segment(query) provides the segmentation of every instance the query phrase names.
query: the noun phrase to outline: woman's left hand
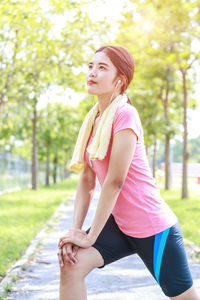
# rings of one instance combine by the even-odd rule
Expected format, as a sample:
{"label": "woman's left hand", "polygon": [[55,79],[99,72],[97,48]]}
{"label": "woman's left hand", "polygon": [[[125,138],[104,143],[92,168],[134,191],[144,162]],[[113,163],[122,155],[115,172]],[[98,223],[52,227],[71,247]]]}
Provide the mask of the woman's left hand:
{"label": "woman's left hand", "polygon": [[59,244],[59,248],[61,248],[67,243],[71,243],[76,245],[82,248],[88,248],[93,245],[94,241],[90,239],[89,235],[85,232],[83,230],[79,230],[73,229],[74,230],[70,230],[60,241]]}

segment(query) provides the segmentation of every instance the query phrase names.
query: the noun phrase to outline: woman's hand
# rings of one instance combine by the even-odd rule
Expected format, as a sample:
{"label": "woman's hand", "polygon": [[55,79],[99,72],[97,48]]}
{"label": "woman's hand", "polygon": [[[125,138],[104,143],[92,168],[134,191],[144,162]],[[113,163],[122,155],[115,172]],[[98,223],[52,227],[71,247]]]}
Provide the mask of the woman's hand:
{"label": "woman's hand", "polygon": [[59,248],[61,248],[61,242],[64,241],[68,234],[71,233],[75,232],[85,234],[85,231],[80,229],[70,229],[64,236],[60,238],[58,245]]}
{"label": "woman's hand", "polygon": [[68,243],[66,242],[66,238],[69,232],[71,232],[71,233],[75,231],[79,233],[85,234],[85,231],[78,229],[70,229],[68,233],[62,237],[60,239],[58,244],[59,250],[57,254],[58,256],[60,268],[64,266],[64,262],[67,261],[72,264],[74,264],[78,262],[77,258],[76,257],[77,251],[78,253],[79,246],[75,245],[72,243]]}
{"label": "woman's hand", "polygon": [[64,266],[64,262],[67,261],[72,264],[74,264],[78,262],[76,255],[78,251],[79,247],[75,245],[71,244],[73,243],[67,243],[69,244],[65,244],[62,248],[59,248],[58,255],[59,263],[60,267],[62,267]]}
{"label": "woman's hand", "polygon": [[95,241],[91,240],[89,236],[85,231],[77,229],[72,229],[62,238],[61,238],[58,246],[61,248],[66,244],[71,243],[82,248],[89,248],[94,242]]}

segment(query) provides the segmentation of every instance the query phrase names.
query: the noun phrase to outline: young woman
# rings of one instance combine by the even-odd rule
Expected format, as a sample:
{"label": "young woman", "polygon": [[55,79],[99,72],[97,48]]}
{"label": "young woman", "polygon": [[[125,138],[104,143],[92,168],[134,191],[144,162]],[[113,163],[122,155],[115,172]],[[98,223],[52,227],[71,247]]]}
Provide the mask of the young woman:
{"label": "young woman", "polygon": [[[87,295],[84,280],[88,273],[95,268],[100,268],[121,258],[136,253],[141,257],[147,267],[166,295],[172,299],[183,300],[195,300],[199,299],[193,284],[184,248],[181,230],[175,215],[161,197],[152,177],[145,152],[142,127],[138,113],[125,94],[127,88],[132,80],[134,72],[134,60],[127,50],[119,46],[105,46],[98,49],[89,65],[87,77],[88,93],[98,96],[98,102],[92,110],[87,115],[81,128],[75,150],[85,154],[76,161],[72,160],[71,169],[83,170],[80,176],[75,201],[73,228],[64,236],[60,239],[58,256],[60,265],[60,300],[82,300],[87,299]],[[96,175],[101,185],[101,192],[91,228],[86,232],[81,229],[91,200],[95,189]],[[94,118],[91,125],[92,113]],[[82,144],[79,143],[82,136]]]}

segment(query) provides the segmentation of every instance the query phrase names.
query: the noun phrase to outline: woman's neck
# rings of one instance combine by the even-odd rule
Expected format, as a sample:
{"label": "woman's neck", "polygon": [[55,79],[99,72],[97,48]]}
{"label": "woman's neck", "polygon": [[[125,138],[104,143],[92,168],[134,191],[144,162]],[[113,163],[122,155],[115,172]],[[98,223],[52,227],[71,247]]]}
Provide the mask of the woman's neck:
{"label": "woman's neck", "polygon": [[[116,95],[106,95],[98,96],[99,112],[99,116],[101,117],[103,113],[108,106],[119,94],[118,92]],[[112,97],[112,101],[111,98],[111,96]],[[111,99],[111,102],[110,101]]]}

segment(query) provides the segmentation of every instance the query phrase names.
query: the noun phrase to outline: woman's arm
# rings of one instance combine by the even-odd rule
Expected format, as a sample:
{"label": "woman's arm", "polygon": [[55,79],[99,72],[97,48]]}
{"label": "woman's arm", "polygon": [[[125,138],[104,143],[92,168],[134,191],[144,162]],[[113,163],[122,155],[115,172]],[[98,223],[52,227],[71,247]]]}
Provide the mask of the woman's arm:
{"label": "woman's arm", "polygon": [[96,175],[86,162],[85,164],[84,169],[80,176],[77,189],[76,196],[75,195],[74,209],[73,228],[76,229],[81,229],[87,213],[91,200],[93,196],[96,184]]}
{"label": "woman's arm", "polygon": [[94,243],[103,228],[111,213],[115,205],[120,192],[127,175],[135,151],[136,141],[136,135],[130,129],[126,129],[118,132],[114,135],[113,143],[110,158],[108,172],[105,180],[103,184],[96,212],[88,237]]}
{"label": "woman's arm", "polygon": [[83,232],[81,229],[86,215],[95,189],[96,181],[96,175],[93,171],[88,165],[89,164],[85,164],[84,169],[80,176],[79,180],[76,194],[75,198],[74,209],[73,228],[65,235],[61,237],[58,245],[60,249],[59,250],[58,255],[59,263],[61,267],[64,266],[64,259],[73,264],[77,262],[77,261],[76,257],[75,257],[79,247],[70,242],[71,243],[63,243],[62,246],[65,245],[63,248],[60,246],[63,240],[64,241],[69,232],[78,232],[79,234]]}
{"label": "woman's arm", "polygon": [[135,151],[136,141],[136,135],[130,129],[125,129],[121,130],[114,135],[112,148],[110,158],[108,172],[102,187],[100,196],[94,219],[89,233],[84,235],[84,234],[77,232],[69,233],[63,243],[67,242],[71,242],[81,247],[90,247],[96,240],[98,236],[103,228],[111,213],[114,207],[122,187],[125,180]]}

